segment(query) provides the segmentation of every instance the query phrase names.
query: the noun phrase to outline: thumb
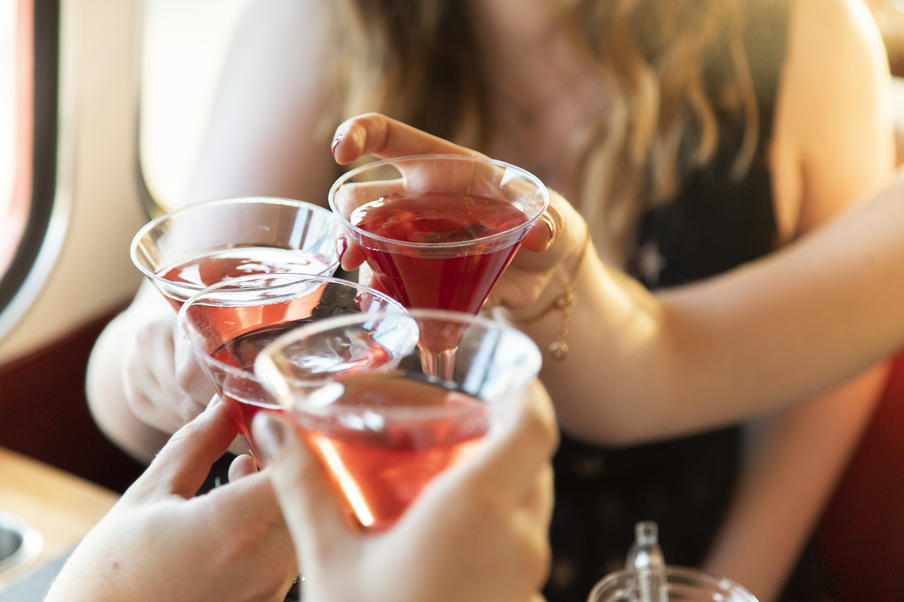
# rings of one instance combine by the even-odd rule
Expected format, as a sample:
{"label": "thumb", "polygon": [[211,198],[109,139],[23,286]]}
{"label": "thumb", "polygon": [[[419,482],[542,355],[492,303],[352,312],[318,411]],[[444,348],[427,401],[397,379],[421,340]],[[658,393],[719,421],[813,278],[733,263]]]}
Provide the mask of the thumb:
{"label": "thumb", "polygon": [[267,412],[259,412],[255,417],[252,424],[253,437],[264,458],[265,472],[269,474],[272,485],[293,539],[301,563],[310,566],[324,562],[325,557],[343,553],[342,548],[349,544],[353,536],[348,520],[339,505],[335,492],[321,464],[307,445],[303,443],[286,417]]}

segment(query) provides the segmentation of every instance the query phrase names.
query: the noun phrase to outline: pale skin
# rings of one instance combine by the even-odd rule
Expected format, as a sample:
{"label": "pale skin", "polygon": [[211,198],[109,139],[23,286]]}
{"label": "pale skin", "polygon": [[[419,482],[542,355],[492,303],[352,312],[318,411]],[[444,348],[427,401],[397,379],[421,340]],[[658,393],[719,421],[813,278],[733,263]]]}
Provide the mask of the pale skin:
{"label": "pale skin", "polygon": [[[768,415],[747,458],[738,494],[706,567],[739,580],[765,601],[776,596],[870,412],[883,378],[880,362],[904,340],[904,331],[893,329],[898,306],[889,298],[904,287],[888,258],[904,256],[892,226],[899,210],[889,192],[836,223],[832,218],[848,210],[887,180],[892,164],[891,122],[885,94],[887,71],[874,32],[855,1],[800,0],[792,5],[789,44],[776,107],[776,124],[769,155],[780,240],[796,243],[760,261],[712,279],[652,295],[591,251],[580,266],[566,362],[545,361],[542,379],[554,398],[561,426],[584,439],[614,446],[667,437]],[[263,182],[253,168],[271,154],[257,133],[282,124],[277,111],[241,111],[219,104],[218,153],[207,154],[196,181],[196,198],[244,193],[259,185],[267,192],[317,201],[323,199],[333,171],[319,151],[330,143],[312,136],[280,137],[275,156],[302,157],[309,169],[271,170]],[[517,28],[489,3],[474,3],[485,8],[487,63],[504,84],[541,103],[561,86],[583,90],[582,69],[550,27],[539,4],[520,4]],[[584,223],[563,198],[555,194],[547,216],[528,241],[523,251],[501,281],[491,303],[507,306],[515,320],[536,315],[563,289],[582,246]],[[384,156],[421,152],[473,152],[370,114],[343,124],[336,133],[346,134],[333,153],[340,164],[365,154]],[[530,130],[491,132],[488,154],[542,173],[544,156],[531,156],[531,150],[556,146],[531,142],[557,140],[574,120],[578,108],[557,100]],[[556,337],[560,323],[553,312],[540,322],[520,325],[543,346]],[[223,84],[256,76],[261,102],[273,96],[279,83],[240,69]],[[317,102],[306,100],[292,114],[300,129],[313,132]],[[301,97],[324,88],[315,68],[306,70],[292,92]],[[294,74],[306,49],[280,56]],[[294,44],[318,45],[298,32],[296,22],[289,34]],[[572,186],[551,176],[546,183],[568,195]],[[280,28],[270,24],[271,45],[281,43]],[[252,66],[255,49],[248,43],[243,64]],[[107,398],[112,405],[129,407],[121,396]],[[353,255],[343,258],[347,268],[356,265]],[[165,400],[158,411],[168,413]]]}
{"label": "pale skin", "polygon": [[[432,481],[395,525],[386,532],[362,536],[340,510],[323,469],[285,423],[255,419],[254,435],[266,457],[270,477],[296,545],[296,550],[310,576],[303,584],[302,599],[323,602],[365,601],[372,602],[460,602],[539,602],[544,599],[539,592],[548,575],[550,554],[547,533],[553,502],[551,458],[559,439],[552,406],[542,386],[535,382],[524,397],[524,403],[512,425],[503,426],[492,435],[476,461],[452,467]],[[354,579],[349,579],[349,567],[355,567]]]}
{"label": "pale skin", "polygon": [[203,600],[282,601],[298,571],[291,540],[267,475],[255,472],[249,456],[240,456],[230,468],[230,483],[201,496],[195,496],[213,464],[237,433],[223,402],[210,404],[205,412],[176,432],[143,474],[108,513],[76,547],[52,585],[45,601],[99,602],[129,600]]}
{"label": "pale skin", "polygon": [[393,528],[374,536],[358,533],[341,510],[326,472],[286,422],[259,414],[254,426],[269,467],[258,473],[249,455],[238,456],[229,469],[230,483],[201,496],[194,496],[212,465],[234,437],[236,430],[222,401],[213,402],[199,416],[176,432],[144,473],[73,551],[45,598],[46,602],[167,601],[225,600],[255,602],[282,602],[302,560],[305,577],[303,599],[313,602],[386,602],[464,600],[475,602],[537,602],[550,565],[547,532],[553,501],[551,458],[559,437],[550,399],[536,380],[515,401],[519,407],[511,423],[492,431],[480,455],[435,477]]}
{"label": "pale skin", "polygon": [[[321,130],[319,116],[328,99],[329,51],[322,3],[276,0],[261,11],[252,10],[242,19],[229,55],[210,118],[210,127],[185,199],[165,199],[175,205],[207,199],[247,195],[282,196],[326,205],[326,193],[337,171],[328,151],[332,130]],[[129,307],[107,329],[92,352],[87,381],[89,405],[96,422],[108,437],[139,460],[148,462],[178,425],[202,411],[214,391],[201,380],[194,360],[174,367],[172,353],[159,356],[144,352],[150,347],[164,350],[175,348],[171,330],[176,314],[147,281]],[[281,28],[278,24],[298,24],[302,27]]]}
{"label": "pale skin", "polygon": [[[822,394],[823,386],[783,394],[784,403],[813,400],[779,414],[769,414],[784,406],[763,407],[771,381],[787,388],[787,379],[813,351],[798,348],[770,378],[762,369],[775,363],[774,341],[763,338],[762,325],[782,304],[789,313],[783,327],[799,328],[801,292],[808,293],[809,273],[819,270],[819,264],[797,265],[783,283],[769,261],[710,282],[652,296],[591,255],[583,262],[578,282],[579,296],[568,342],[571,350],[567,363],[546,362],[542,376],[554,395],[560,422],[570,431],[608,445],[660,438],[765,414],[748,452],[737,494],[705,568],[737,579],[764,601],[776,598],[867,419],[884,382],[885,365],[859,364],[865,371],[834,391]],[[852,206],[888,178],[892,164],[890,117],[883,95],[887,79],[884,62],[867,23],[852,5],[800,2],[792,15],[790,49],[779,97],[777,124],[770,155],[780,231],[786,241],[796,239]],[[552,244],[563,246],[558,275],[547,270],[539,280],[517,273],[547,268],[528,255],[519,256],[493,300],[513,308],[516,317],[537,315],[559,291],[580,250],[578,218],[561,202],[549,211],[563,237]],[[410,131],[402,132],[370,115],[343,124],[337,132],[343,139],[333,153],[340,163],[352,161],[361,153],[384,155],[453,151]],[[558,316],[553,315],[541,324],[521,324],[540,341],[551,341],[558,332]],[[544,276],[551,282],[529,307],[516,307]],[[692,319],[680,338],[671,337],[669,330],[685,310]],[[723,386],[702,398],[698,388],[710,386],[710,371],[727,378]],[[831,68],[837,92],[812,83]],[[747,281],[741,276],[755,269],[766,271],[760,282]],[[726,310],[738,313],[710,325],[705,324]],[[351,269],[360,260],[354,253],[342,262]],[[748,342],[756,344],[756,354],[742,352]],[[718,283],[731,278],[736,282],[729,290]],[[748,383],[734,378],[742,366]],[[863,149],[854,160],[846,156],[854,148]],[[701,330],[715,336],[708,342],[700,339]],[[599,398],[599,382],[605,382],[604,400]],[[611,340],[599,333],[625,333]],[[834,283],[850,283],[836,272]],[[654,406],[645,412],[640,404],[647,400]],[[813,318],[826,319],[824,308]],[[826,121],[840,124],[826,131]],[[699,348],[703,358],[687,352]]]}

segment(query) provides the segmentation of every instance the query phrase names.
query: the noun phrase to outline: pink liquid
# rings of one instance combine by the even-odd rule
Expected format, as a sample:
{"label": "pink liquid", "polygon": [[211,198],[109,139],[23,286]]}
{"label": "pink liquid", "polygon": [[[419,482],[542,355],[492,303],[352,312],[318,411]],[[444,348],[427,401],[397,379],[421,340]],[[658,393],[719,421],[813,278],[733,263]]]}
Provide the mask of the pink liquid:
{"label": "pink liquid", "polygon": [[348,219],[352,224],[372,234],[398,241],[414,243],[447,243],[475,241],[474,245],[463,245],[450,250],[412,248],[399,245],[390,245],[368,238],[363,241],[365,256],[374,273],[380,287],[407,307],[445,309],[475,314],[479,311],[496,281],[512,259],[525,232],[504,243],[474,240],[494,235],[527,223],[527,217],[523,211],[506,201],[493,198],[441,193],[431,193],[414,197],[395,193],[358,207]]}
{"label": "pink liquid", "polygon": [[186,299],[199,290],[226,279],[235,277],[284,272],[292,272],[308,274],[321,274],[330,267],[329,261],[323,257],[299,250],[270,247],[233,247],[203,253],[184,260],[175,265],[165,266],[156,272],[159,277],[175,284],[185,284],[191,287],[180,291],[181,297],[177,297],[173,291],[163,291],[169,301],[177,310]]}
{"label": "pink liquid", "polygon": [[229,373],[218,379],[220,383],[219,389],[233,419],[240,432],[245,438],[255,457],[261,459],[251,437],[251,425],[254,417],[259,411],[282,412],[283,408],[276,403],[253,376],[254,361],[260,350],[276,338],[291,329],[312,321],[308,319],[299,319],[279,323],[269,326],[255,329],[230,339],[210,353],[211,357],[223,363],[248,373],[246,377]]}
{"label": "pink liquid", "polygon": [[[488,407],[475,398],[450,391],[440,386],[390,373],[354,375],[340,380],[346,389],[332,405],[353,408],[364,406],[376,410],[365,415],[359,410],[349,417],[295,414],[301,424],[298,431],[330,473],[350,512],[364,531],[380,531],[392,525],[403,513],[432,478],[453,464],[467,458],[477,451],[489,428]],[[399,406],[422,408],[429,405],[436,411],[419,417],[415,411],[404,417],[380,415],[378,409]]]}
{"label": "pink liquid", "polygon": [[[256,327],[230,338],[209,353],[213,359],[238,369],[241,373],[226,373],[214,378],[233,419],[240,432],[245,438],[256,458],[261,459],[251,437],[251,425],[254,417],[259,411],[284,412],[283,407],[277,404],[253,374],[254,362],[260,350],[285,332],[316,320],[310,317],[276,321],[268,326]],[[383,364],[389,359],[386,350],[375,342],[359,335],[355,340],[357,345],[345,360],[342,373],[351,373]],[[257,308],[219,308],[206,308],[220,313],[215,317],[225,318],[232,312]],[[235,324],[230,319],[224,323]],[[260,309],[271,309],[270,305]]]}

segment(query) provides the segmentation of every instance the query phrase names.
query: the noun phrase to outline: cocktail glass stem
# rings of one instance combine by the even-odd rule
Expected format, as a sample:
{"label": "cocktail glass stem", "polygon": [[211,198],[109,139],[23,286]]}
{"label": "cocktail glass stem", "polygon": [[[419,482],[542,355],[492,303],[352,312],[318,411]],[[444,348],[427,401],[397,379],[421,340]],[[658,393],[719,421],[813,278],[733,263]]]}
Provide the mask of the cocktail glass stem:
{"label": "cocktail glass stem", "polygon": [[432,350],[421,345],[419,350],[423,370],[425,374],[445,381],[451,381],[453,377],[455,364],[455,355],[458,347],[437,351]]}

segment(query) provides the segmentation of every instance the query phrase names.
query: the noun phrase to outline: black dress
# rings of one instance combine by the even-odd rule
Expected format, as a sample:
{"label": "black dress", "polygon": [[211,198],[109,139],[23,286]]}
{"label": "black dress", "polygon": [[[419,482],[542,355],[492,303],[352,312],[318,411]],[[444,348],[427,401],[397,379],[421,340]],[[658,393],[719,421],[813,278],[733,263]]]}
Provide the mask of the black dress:
{"label": "black dress", "polygon": [[[634,522],[654,519],[659,525],[660,539],[667,563],[696,567],[700,564],[730,501],[740,457],[738,426],[673,440],[630,448],[606,449],[582,443],[563,433],[562,444],[554,460],[556,503],[551,530],[554,563],[545,593],[549,602],[584,601],[593,584],[607,573],[624,568],[625,555],[633,539]],[[682,284],[711,276],[767,254],[774,249],[777,236],[767,152],[772,127],[773,109],[785,48],[788,7],[785,3],[751,1],[749,21],[744,40],[756,87],[760,121],[758,144],[751,167],[741,180],[729,175],[741,141],[744,125],[723,112],[719,116],[719,147],[712,162],[689,173],[674,200],[641,216],[636,243],[626,269],[651,289]],[[725,56],[710,59],[710,77]]]}

